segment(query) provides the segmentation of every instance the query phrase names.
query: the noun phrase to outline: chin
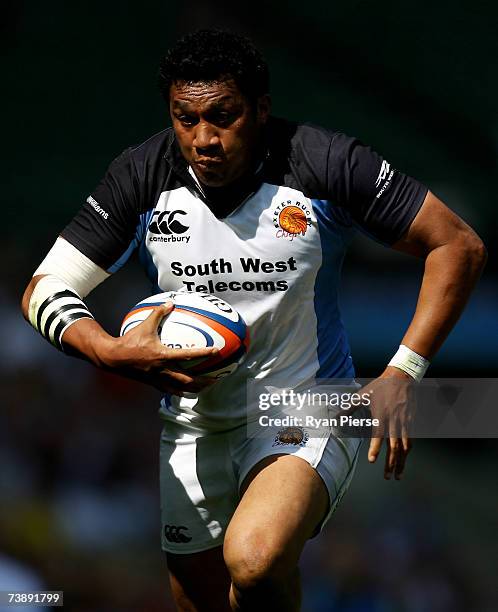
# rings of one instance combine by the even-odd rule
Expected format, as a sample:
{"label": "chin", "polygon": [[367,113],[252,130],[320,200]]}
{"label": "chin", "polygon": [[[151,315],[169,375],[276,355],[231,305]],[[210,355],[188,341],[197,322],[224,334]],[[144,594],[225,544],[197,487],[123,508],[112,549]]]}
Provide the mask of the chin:
{"label": "chin", "polygon": [[211,173],[206,173],[200,174],[199,172],[198,177],[200,182],[208,187],[222,187],[227,185],[231,182],[226,176],[222,176]]}
{"label": "chin", "polygon": [[201,179],[201,183],[202,183],[208,187],[222,187],[229,183],[223,178],[215,177],[204,177]]}

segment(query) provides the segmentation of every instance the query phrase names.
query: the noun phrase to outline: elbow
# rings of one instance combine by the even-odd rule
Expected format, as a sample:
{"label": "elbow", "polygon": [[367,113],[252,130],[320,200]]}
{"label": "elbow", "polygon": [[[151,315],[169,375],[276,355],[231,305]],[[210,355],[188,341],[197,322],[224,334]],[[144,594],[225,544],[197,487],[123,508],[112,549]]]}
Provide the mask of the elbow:
{"label": "elbow", "polygon": [[29,302],[33,290],[31,282],[25,290],[22,297],[21,302],[21,308],[22,314],[25,320],[29,322]]}
{"label": "elbow", "polygon": [[462,245],[462,249],[467,267],[474,274],[478,277],[482,272],[486,264],[488,255],[487,254],[487,250],[485,245],[478,235],[473,232],[469,232],[465,237]]}
{"label": "elbow", "polygon": [[29,322],[29,305],[31,296],[38,281],[40,277],[36,277],[32,278],[30,282],[27,286],[23,294],[21,301],[21,308],[22,314],[25,320]]}
{"label": "elbow", "polygon": [[23,294],[21,301],[21,308],[22,314],[25,320],[29,322],[29,305],[31,297],[36,286],[42,277],[43,279],[44,274],[33,276],[30,282],[27,286]]}

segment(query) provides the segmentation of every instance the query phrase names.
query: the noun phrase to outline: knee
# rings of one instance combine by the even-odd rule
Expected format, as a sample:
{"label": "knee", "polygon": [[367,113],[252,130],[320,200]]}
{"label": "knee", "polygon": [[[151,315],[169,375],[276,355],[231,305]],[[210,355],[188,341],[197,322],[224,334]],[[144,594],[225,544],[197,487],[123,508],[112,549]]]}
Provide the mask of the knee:
{"label": "knee", "polygon": [[274,586],[285,579],[293,570],[296,563],[292,563],[283,550],[274,543],[266,541],[261,535],[248,534],[243,538],[225,540],[224,551],[224,559],[230,574],[233,585],[239,592],[246,592]]}

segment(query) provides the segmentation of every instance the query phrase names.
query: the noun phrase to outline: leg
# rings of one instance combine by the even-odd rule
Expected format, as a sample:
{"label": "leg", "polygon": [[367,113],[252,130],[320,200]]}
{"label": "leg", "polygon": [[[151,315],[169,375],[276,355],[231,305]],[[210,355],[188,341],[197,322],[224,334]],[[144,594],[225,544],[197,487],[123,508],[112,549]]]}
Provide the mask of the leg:
{"label": "leg", "polygon": [[243,496],[227,529],[224,546],[224,558],[231,576],[230,602],[233,610],[253,610],[259,607],[271,607],[272,612],[300,610],[300,587],[297,563],[306,541],[314,532],[320,521],[325,517],[329,503],[328,492],[320,476],[304,459],[289,454],[266,457],[253,468],[243,483]]}
{"label": "leg", "polygon": [[206,551],[185,555],[167,553],[167,559],[171,589],[177,607],[180,612],[227,612],[231,610],[229,602],[230,577],[223,558],[221,546]]}
{"label": "leg", "polygon": [[226,435],[194,434],[178,424],[167,422],[161,437],[160,481],[161,485],[162,548],[167,554],[171,588],[178,609],[183,612],[226,612],[230,609],[228,597],[230,585],[230,578],[223,560],[222,549],[224,533],[239,500],[238,481],[227,458],[228,444]]}

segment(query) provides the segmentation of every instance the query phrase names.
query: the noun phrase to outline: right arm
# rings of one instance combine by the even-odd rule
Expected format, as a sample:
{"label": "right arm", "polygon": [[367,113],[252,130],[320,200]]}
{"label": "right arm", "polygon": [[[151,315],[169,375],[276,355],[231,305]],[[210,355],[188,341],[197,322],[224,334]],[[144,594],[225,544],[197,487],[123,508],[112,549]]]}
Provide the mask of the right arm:
{"label": "right arm", "polygon": [[[78,319],[67,328],[63,335],[63,348],[66,353],[82,358],[102,369],[151,385],[166,393],[181,395],[185,392],[198,392],[214,381],[205,377],[193,377],[177,366],[177,360],[188,360],[212,355],[217,349],[170,349],[161,344],[157,333],[157,329],[161,321],[172,309],[172,303],[155,308],[147,319],[122,337],[115,338],[106,332],[97,321],[91,318]],[[29,323],[29,304],[36,286],[46,275],[37,275],[32,278],[25,291],[22,300],[22,314]]]}
{"label": "right arm", "polygon": [[22,301],[23,315],[39,332],[58,348],[69,354],[82,358],[100,368],[152,385],[164,392],[179,395],[185,392],[197,392],[212,382],[208,377],[193,377],[177,366],[177,360],[191,359],[213,355],[213,349],[170,349],[162,345],[156,329],[163,318],[173,306],[156,308],[149,317],[122,337],[116,338],[108,334],[92,316],[83,300],[97,286],[123,265],[127,258],[143,237],[144,227],[142,202],[151,200],[149,183],[162,184],[162,176],[155,175],[163,169],[162,159],[153,157],[145,166],[149,169],[147,175],[143,174],[143,164],[137,164],[131,149],[124,152],[111,163],[104,177],[60,236],[26,288]]}

